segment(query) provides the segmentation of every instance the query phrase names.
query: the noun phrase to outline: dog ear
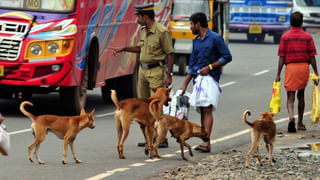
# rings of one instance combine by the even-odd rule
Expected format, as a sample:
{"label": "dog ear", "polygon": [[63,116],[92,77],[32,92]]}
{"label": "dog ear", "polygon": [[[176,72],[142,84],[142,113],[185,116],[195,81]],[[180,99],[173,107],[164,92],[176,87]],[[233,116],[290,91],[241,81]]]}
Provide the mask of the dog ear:
{"label": "dog ear", "polygon": [[85,110],[83,109],[85,108],[81,108],[80,115],[82,115],[86,114]]}
{"label": "dog ear", "polygon": [[267,114],[269,114],[265,112],[261,112],[260,115],[261,119],[265,119]]}
{"label": "dog ear", "polygon": [[95,107],[90,113],[92,115],[93,115],[95,111]]}

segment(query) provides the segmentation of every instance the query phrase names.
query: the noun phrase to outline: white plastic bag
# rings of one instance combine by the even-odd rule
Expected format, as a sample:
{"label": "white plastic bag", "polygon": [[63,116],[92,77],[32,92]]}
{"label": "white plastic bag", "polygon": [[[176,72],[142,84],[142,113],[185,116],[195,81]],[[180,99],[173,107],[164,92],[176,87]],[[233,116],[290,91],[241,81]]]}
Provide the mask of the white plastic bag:
{"label": "white plastic bag", "polygon": [[[189,105],[189,99],[191,94],[187,92],[185,92],[185,93],[182,97],[181,93],[183,92],[179,89],[174,93],[170,94],[171,101],[168,102],[168,106],[163,105],[163,113],[167,115],[174,116],[180,119],[186,120],[188,119]],[[172,90],[171,92],[173,92]]]}
{"label": "white plastic bag", "polygon": [[191,106],[202,107],[208,107],[209,105],[213,105],[213,109],[211,110],[215,111],[217,109],[219,97],[221,90],[220,85],[216,82],[214,78],[209,75],[203,76],[202,75],[198,75],[195,80],[195,82],[191,96],[189,101]]}
{"label": "white plastic bag", "polygon": [[6,156],[7,156],[10,149],[10,139],[9,135],[7,131],[3,129],[3,128],[0,124],[0,153]]}

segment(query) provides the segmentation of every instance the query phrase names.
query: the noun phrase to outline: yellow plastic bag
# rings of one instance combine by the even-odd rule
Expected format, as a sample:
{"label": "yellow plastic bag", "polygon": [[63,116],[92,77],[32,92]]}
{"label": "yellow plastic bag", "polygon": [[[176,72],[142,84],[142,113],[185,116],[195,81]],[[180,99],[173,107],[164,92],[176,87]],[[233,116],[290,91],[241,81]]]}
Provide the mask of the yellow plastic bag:
{"label": "yellow plastic bag", "polygon": [[278,113],[280,112],[281,104],[280,87],[280,81],[273,83],[272,96],[269,104],[270,112],[274,113]]}
{"label": "yellow plastic bag", "polygon": [[314,74],[310,74],[310,80],[314,82],[314,85],[312,95],[312,104],[311,119],[313,123],[317,123],[319,121],[320,113],[320,99],[318,87],[315,83],[315,82],[319,80],[319,77]]}

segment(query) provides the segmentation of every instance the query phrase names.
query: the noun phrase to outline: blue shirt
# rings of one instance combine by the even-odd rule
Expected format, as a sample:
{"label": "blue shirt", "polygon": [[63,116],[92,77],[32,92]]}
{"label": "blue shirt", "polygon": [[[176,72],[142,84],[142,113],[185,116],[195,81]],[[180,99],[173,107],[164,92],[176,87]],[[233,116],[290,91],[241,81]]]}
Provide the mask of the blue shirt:
{"label": "blue shirt", "polygon": [[[193,41],[193,47],[191,56],[187,73],[195,77],[197,76],[197,71],[202,69],[201,68],[217,61],[224,65],[230,62],[231,62],[232,58],[231,54],[229,50],[222,37],[218,34],[208,29],[208,31],[205,36],[205,37],[202,41],[199,34]],[[217,68],[215,68],[209,72],[210,75],[218,82],[219,82],[221,71],[221,67]]]}

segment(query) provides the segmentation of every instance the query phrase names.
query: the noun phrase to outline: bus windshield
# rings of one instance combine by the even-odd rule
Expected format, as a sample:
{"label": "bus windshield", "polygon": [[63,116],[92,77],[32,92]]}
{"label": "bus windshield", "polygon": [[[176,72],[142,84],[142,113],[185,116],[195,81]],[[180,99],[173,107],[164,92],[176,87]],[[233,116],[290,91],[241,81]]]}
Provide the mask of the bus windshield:
{"label": "bus windshield", "polygon": [[202,12],[206,14],[208,18],[210,17],[209,14],[209,7],[208,0],[175,0],[173,4],[172,17],[173,20],[189,20],[190,15],[196,12]]}
{"label": "bus windshield", "polygon": [[315,6],[320,7],[320,0],[296,0],[296,2],[298,6],[309,7]]}
{"label": "bus windshield", "polygon": [[5,8],[10,9],[27,10],[32,11],[36,11],[55,12],[69,12],[74,10],[76,0],[0,0],[0,8],[5,9]]}

